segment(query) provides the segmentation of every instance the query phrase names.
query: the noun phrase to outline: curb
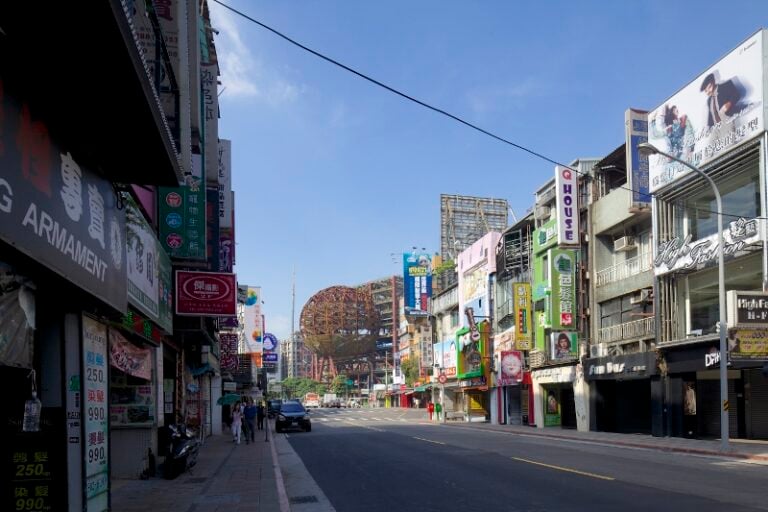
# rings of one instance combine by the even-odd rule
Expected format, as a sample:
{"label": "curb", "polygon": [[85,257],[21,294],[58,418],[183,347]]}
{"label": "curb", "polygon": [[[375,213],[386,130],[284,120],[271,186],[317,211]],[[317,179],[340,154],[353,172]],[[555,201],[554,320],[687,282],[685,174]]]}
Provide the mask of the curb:
{"label": "curb", "polygon": [[285,487],[285,483],[282,476],[282,472],[276,450],[274,435],[268,435],[271,434],[269,419],[265,421],[266,435],[272,440],[269,442],[272,456],[273,467],[275,474],[278,500],[280,507],[280,512],[290,512],[290,506],[287,492]]}
{"label": "curb", "polygon": [[671,446],[666,446],[619,441],[604,439],[594,439],[582,438],[565,435],[555,435],[537,432],[533,428],[531,432],[522,432],[492,428],[481,429],[513,435],[542,437],[543,438],[582,442],[612,446],[618,446],[676,453],[682,453],[720,457],[725,457],[746,460],[768,462],[768,455],[751,454],[740,452],[725,452],[695,448],[690,448]]}

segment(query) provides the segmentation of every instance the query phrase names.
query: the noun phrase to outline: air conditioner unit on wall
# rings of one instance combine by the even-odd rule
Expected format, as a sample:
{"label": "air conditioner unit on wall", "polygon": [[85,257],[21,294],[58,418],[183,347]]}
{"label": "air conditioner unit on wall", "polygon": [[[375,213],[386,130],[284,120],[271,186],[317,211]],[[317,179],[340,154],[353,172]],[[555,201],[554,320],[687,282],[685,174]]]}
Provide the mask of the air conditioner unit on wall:
{"label": "air conditioner unit on wall", "polygon": [[596,343],[598,344],[593,344],[589,346],[590,358],[594,358],[603,357],[606,355],[606,350],[605,343]]}
{"label": "air conditioner unit on wall", "polygon": [[630,303],[634,305],[639,304],[651,302],[653,298],[652,289],[642,289],[639,294],[633,295],[630,299]]}
{"label": "air conditioner unit on wall", "polygon": [[614,252],[630,250],[636,248],[635,242],[635,238],[632,236],[625,236],[614,240]]}

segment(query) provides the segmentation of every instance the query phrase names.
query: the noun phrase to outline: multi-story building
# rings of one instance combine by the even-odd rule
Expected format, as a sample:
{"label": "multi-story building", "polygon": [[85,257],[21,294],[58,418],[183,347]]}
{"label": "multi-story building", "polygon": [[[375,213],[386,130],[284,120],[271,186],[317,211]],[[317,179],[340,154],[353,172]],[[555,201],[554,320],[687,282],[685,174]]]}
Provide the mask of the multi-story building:
{"label": "multi-story building", "polygon": [[[219,350],[215,317],[184,309],[174,285],[174,270],[224,270],[218,252],[220,236],[217,211],[219,156],[217,86],[218,69],[206,2],[165,4],[150,2],[34,5],[22,2],[1,5],[3,58],[0,62],[0,112],[4,142],[0,157],[0,266],[2,303],[0,381],[5,392],[0,402],[7,419],[0,427],[4,441],[0,453],[5,460],[44,460],[45,478],[16,483],[16,496],[35,496],[38,509],[108,510],[111,479],[147,477],[154,469],[150,461],[163,454],[162,427],[171,422],[194,422],[204,436],[216,431],[222,416],[215,403],[220,389]],[[34,389],[42,406],[39,428],[22,429],[24,409]],[[95,46],[107,56],[96,66],[86,60],[62,58]],[[222,186],[223,196],[231,197],[229,188]],[[194,212],[187,208],[195,197]]]}
{"label": "multi-story building", "polygon": [[649,196],[639,202],[629,184],[627,168],[631,166],[631,154],[627,155],[629,146],[623,144],[595,164],[592,185],[593,199],[589,205],[589,220],[587,224],[590,254],[588,259],[591,290],[591,336],[588,356],[584,361],[584,375],[590,389],[590,430],[651,433],[651,379],[655,374],[655,322],[653,304],[653,283],[651,237],[651,216]]}
{"label": "multi-story building", "polygon": [[[649,190],[653,195],[653,233],[656,315],[656,342],[659,379],[652,386],[652,419],[654,432],[660,435],[714,437],[721,436],[721,419],[726,419],[730,437],[768,438],[768,383],[764,361],[768,360],[768,334],[760,299],[764,300],[768,273],[768,246],[765,222],[768,200],[766,193],[768,141],[766,134],[766,56],[768,52],[768,32],[761,29],[651,112],[648,117],[648,141],[659,150],[692,164],[712,181],[660,153],[649,156]],[[724,305],[720,295],[718,235],[723,234],[724,288],[735,298]],[[726,354],[720,352],[721,307],[729,306]],[[714,189],[722,196],[722,233],[718,227],[719,210]],[[726,382],[720,382],[722,365],[727,363]],[[721,396],[720,383],[726,385],[727,396]]]}
{"label": "multi-story building", "polygon": [[586,279],[586,269],[588,253],[585,225],[586,219],[586,203],[589,199],[588,185],[596,159],[577,159],[567,167],[556,166],[556,179],[551,180],[537,190],[535,197],[534,214],[536,229],[533,234],[533,257],[532,292],[535,340],[530,356],[535,425],[542,427],[558,426],[588,430],[588,400],[580,365],[576,364],[581,356],[589,334],[586,305],[588,298]]}
{"label": "multi-story building", "polygon": [[281,369],[280,374],[282,378],[310,378],[312,366],[312,352],[305,344],[300,332],[295,332],[291,338],[280,341],[280,363]]}
{"label": "multi-story building", "polygon": [[[534,225],[533,210],[505,231],[496,247],[496,272],[494,282],[495,305],[493,319],[493,343],[496,392],[500,407],[492,407],[492,421],[507,424],[532,424],[534,420],[531,406],[533,401],[529,368],[526,368],[526,356],[531,349],[533,337],[533,326],[531,296],[532,249]],[[502,411],[496,418],[495,411]]]}

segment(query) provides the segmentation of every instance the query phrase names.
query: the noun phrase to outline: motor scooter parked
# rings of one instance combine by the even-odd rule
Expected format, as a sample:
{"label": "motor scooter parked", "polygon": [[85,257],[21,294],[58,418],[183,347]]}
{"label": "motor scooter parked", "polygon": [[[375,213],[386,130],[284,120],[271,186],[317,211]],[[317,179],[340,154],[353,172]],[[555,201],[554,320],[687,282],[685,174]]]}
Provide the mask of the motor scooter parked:
{"label": "motor scooter parked", "polygon": [[184,472],[189,470],[196,464],[200,443],[196,436],[194,431],[183,424],[171,424],[166,427],[168,439],[167,440],[168,444],[163,466],[163,474],[166,479],[174,479]]}

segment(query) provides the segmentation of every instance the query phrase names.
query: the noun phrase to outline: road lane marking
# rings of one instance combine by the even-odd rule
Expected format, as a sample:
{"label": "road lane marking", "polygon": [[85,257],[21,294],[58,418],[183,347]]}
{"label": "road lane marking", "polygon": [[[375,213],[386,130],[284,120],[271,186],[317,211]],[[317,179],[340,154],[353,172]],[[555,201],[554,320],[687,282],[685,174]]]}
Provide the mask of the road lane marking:
{"label": "road lane marking", "polygon": [[615,480],[615,478],[582,471],[577,470],[573,469],[544,463],[521,458],[515,457],[510,457],[514,460],[527,463],[541,466],[553,469],[572,473],[590,477],[605,480],[611,481]]}
{"label": "road lane marking", "polygon": [[441,445],[445,445],[446,443],[436,441],[422,438],[413,436],[415,437],[412,438],[419,440],[427,442]]}

